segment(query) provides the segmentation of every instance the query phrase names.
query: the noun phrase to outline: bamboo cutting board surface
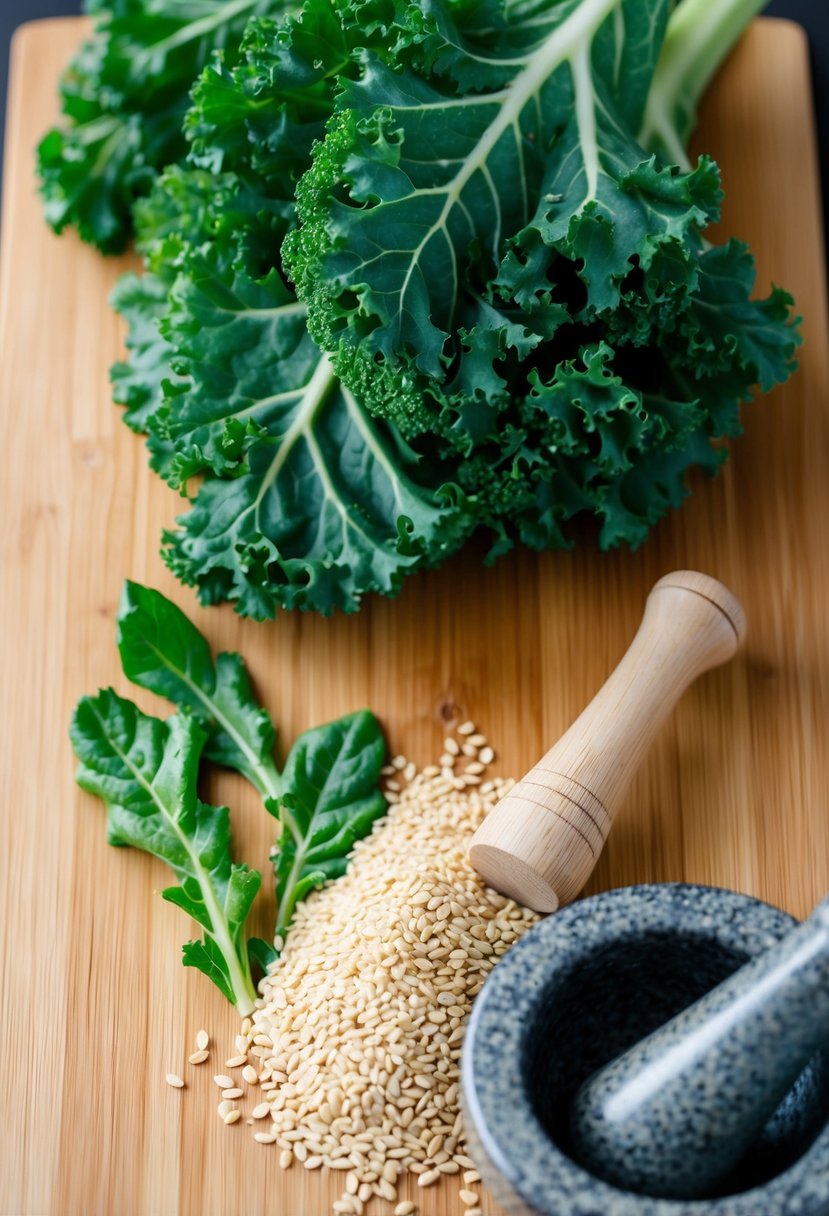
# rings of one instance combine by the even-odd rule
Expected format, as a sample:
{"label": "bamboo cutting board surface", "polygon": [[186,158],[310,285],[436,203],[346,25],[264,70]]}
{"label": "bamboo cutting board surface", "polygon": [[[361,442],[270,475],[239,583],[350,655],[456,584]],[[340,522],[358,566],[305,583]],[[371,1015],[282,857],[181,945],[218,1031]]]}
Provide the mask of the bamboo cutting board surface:
{"label": "bamboo cutting board surface", "polygon": [[[209,1028],[222,1064],[238,1028],[237,1018],[204,977],[179,966],[187,919],[155,893],[168,880],[163,867],[142,855],[106,846],[102,806],[76,789],[66,724],[78,696],[110,683],[156,712],[162,704],[125,683],[119,673],[113,616],[125,576],[156,586],[182,604],[215,646],[241,650],[286,742],[305,727],[367,704],[383,719],[392,748],[424,764],[439,756],[445,727],[472,716],[497,748],[499,771],[519,776],[561,734],[615,665],[635,631],[649,586],[673,567],[699,568],[724,580],[742,600],[748,617],[748,647],[730,666],[706,675],[688,692],[641,770],[588,889],[655,880],[691,880],[738,888],[803,915],[829,887],[829,626],[829,374],[824,264],[806,47],[800,30],[784,22],[757,22],[710,91],[697,144],[720,160],[727,192],[722,234],[737,233],[754,246],[762,289],[771,278],[792,290],[805,320],[801,370],[793,382],[745,412],[746,432],[718,480],[695,479],[693,496],[638,553],[514,554],[485,571],[471,553],[409,583],[397,602],[371,602],[357,617],[329,620],[285,615],[272,625],[240,621],[229,608],[201,610],[161,565],[157,539],[182,505],[148,470],[143,448],[111,404],[106,370],[121,350],[122,331],[107,305],[108,292],[130,259],[105,260],[69,234],[58,240],[44,226],[33,177],[33,146],[55,117],[57,77],[86,28],[67,19],[24,27],[14,44],[0,266],[0,546],[0,688],[2,1036],[0,1214],[11,1216],[323,1216],[341,1187],[317,1173],[278,1170],[276,1148],[256,1145],[244,1123],[228,1129],[215,1116],[214,1067],[187,1068],[197,1028]],[[206,794],[233,806],[237,855],[266,870],[269,820],[232,776],[216,776]],[[443,1190],[410,1191],[425,1216],[454,1216],[461,1211],[455,1182]],[[188,1088],[175,1092],[163,1082],[169,1069],[187,1075]],[[260,932],[273,912],[260,897]],[[368,1216],[391,1210],[376,1200]]]}

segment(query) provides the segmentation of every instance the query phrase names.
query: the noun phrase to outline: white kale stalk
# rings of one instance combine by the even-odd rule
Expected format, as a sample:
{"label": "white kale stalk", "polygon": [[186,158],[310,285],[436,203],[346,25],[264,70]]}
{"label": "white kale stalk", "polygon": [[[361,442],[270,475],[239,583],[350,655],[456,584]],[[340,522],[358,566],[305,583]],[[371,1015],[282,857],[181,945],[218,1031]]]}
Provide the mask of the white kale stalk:
{"label": "white kale stalk", "polygon": [[686,146],[696,124],[698,105],[715,73],[754,17],[766,7],[766,0],[682,0],[671,16],[649,94],[639,138],[643,146],[662,155],[669,161],[685,168],[689,167]]}

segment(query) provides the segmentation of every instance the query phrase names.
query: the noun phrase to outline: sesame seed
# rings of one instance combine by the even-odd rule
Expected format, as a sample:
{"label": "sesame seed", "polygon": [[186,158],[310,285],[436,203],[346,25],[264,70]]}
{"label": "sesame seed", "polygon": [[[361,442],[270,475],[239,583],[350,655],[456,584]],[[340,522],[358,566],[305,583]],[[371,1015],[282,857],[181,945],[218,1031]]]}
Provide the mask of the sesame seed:
{"label": "sesame seed", "polygon": [[420,1174],[418,1178],[418,1186],[423,1188],[433,1185],[440,1177],[440,1172],[436,1169],[432,1169]]}
{"label": "sesame seed", "polygon": [[195,1052],[188,1057],[188,1062],[193,1065],[197,1065],[206,1061],[209,1057],[209,1052],[206,1050],[200,1050]]}
{"label": "sesame seed", "polygon": [[207,1030],[201,1029],[197,1032],[195,1041],[197,1049],[198,1051],[206,1050],[209,1046],[209,1036]]}
{"label": "sesame seed", "polygon": [[[289,939],[261,984],[254,1014],[244,1021],[227,1069],[242,1065],[242,1077],[264,1091],[249,1118],[278,1144],[282,1169],[297,1159],[309,1170],[325,1167],[344,1176],[341,1211],[358,1215],[374,1196],[400,1208],[396,1189],[411,1174],[422,1188],[434,1185],[443,1174],[460,1178],[463,1168],[478,1180],[472,1159],[467,1156],[459,1104],[460,1057],[466,1022],[476,995],[495,962],[539,917],[485,885],[466,859],[469,837],[513,783],[500,777],[481,787],[482,760],[474,757],[462,772],[455,764],[461,745],[453,739],[439,765],[418,771],[401,755],[389,767],[395,790],[386,819],[354,847],[348,872],[298,905]],[[473,723],[462,745],[477,749]],[[242,1093],[228,1076],[222,1089]],[[417,1205],[403,1211],[414,1216]]]}
{"label": "sesame seed", "polygon": [[235,1099],[242,1097],[244,1093],[243,1089],[238,1087],[230,1087],[223,1090],[222,1093],[223,1098],[228,1100]]}
{"label": "sesame seed", "polygon": [[476,1193],[464,1188],[460,1190],[459,1197],[465,1206],[475,1205],[479,1202],[479,1197]]}
{"label": "sesame seed", "polygon": [[167,1073],[165,1079],[167,1084],[174,1088],[183,1088],[185,1084],[184,1080],[176,1074],[172,1073]]}
{"label": "sesame seed", "polygon": [[231,1068],[241,1067],[245,1065],[247,1061],[247,1054],[241,1054],[230,1058],[225,1061],[226,1067]]}
{"label": "sesame seed", "polygon": [[276,1134],[272,1132],[255,1132],[252,1139],[261,1144],[271,1144],[275,1142],[276,1138]]}
{"label": "sesame seed", "polygon": [[394,1210],[394,1216],[413,1216],[417,1211],[417,1205],[411,1201],[403,1201],[396,1206]]}
{"label": "sesame seed", "polygon": [[259,1075],[256,1070],[252,1065],[248,1064],[242,1069],[242,1077],[249,1085],[255,1085],[259,1079]]}
{"label": "sesame seed", "polygon": [[213,1080],[216,1085],[223,1090],[229,1088],[233,1088],[233,1082],[231,1078],[221,1074],[219,1074],[214,1076]]}
{"label": "sesame seed", "polygon": [[241,1117],[241,1110],[235,1109],[230,1111],[224,1116],[223,1121],[226,1125],[231,1125],[237,1122]]}

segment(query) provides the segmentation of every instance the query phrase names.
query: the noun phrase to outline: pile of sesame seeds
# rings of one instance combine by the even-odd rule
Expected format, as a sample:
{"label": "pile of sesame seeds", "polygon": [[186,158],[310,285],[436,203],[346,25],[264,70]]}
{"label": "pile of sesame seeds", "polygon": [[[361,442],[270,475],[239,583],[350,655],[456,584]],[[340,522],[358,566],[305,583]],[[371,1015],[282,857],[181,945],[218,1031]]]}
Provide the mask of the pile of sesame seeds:
{"label": "pile of sesame seeds", "polygon": [[258,1142],[277,1146],[280,1165],[343,1172],[343,1191],[332,1207],[337,1216],[360,1216],[374,1196],[393,1204],[396,1216],[411,1216],[419,1205],[397,1194],[405,1175],[415,1175],[419,1189],[429,1187],[446,1175],[456,1177],[467,1216],[480,1216],[479,1176],[466,1150],[459,1104],[460,1052],[471,1003],[497,960],[539,917],[486,886],[465,857],[471,834],[512,784],[512,780],[486,777],[494,752],[470,722],[445,741],[440,762],[419,772],[400,755],[385,770],[390,812],[354,849],[347,874],[299,904],[284,950],[261,985],[256,1011],[242,1025],[228,1069],[239,1067],[256,1093],[256,1106],[244,1113],[238,1101],[245,1093],[228,1075],[214,1078],[223,1093],[218,1115],[228,1124],[246,1115]]}

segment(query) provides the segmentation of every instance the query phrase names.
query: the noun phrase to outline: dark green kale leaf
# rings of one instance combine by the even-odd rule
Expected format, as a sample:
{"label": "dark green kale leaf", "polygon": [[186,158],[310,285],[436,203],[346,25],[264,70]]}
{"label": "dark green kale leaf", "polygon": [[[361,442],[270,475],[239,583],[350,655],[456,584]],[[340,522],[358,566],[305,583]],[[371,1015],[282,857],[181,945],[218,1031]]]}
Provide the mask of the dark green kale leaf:
{"label": "dark green kale leaf", "polygon": [[133,204],[148,192],[162,167],[183,157],[187,146],[182,127],[194,78],[217,50],[224,53],[225,62],[232,63],[247,21],[253,14],[284,11],[284,0],[179,0],[174,6],[153,0],[97,0],[86,7],[95,20],[95,33],[68,67],[60,90],[65,123],[47,133],[39,148],[39,168],[47,220],[58,233],[68,226],[76,227],[82,238],[107,253],[122,252],[131,236]]}
{"label": "dark green kale leaf", "polygon": [[386,749],[377,720],[366,710],[304,733],[296,740],[287,759],[283,776],[285,788],[278,807],[283,829],[274,860],[278,912],[276,926],[276,939],[283,939],[290,926],[296,904],[318,886],[345,873],[346,858],[355,841],[368,834],[375,821],[386,813],[386,802],[378,786]]}
{"label": "dark green kale leaf", "polygon": [[186,943],[183,962],[206,973],[244,1017],[252,1011],[255,995],[242,929],[261,882],[261,874],[231,861],[229,810],[205,805],[196,794],[199,762],[207,735],[195,719],[178,715],[165,722],[141,713],[136,706],[109,689],[79,701],[69,731],[80,765],[76,779],[83,789],[101,798],[106,803],[109,844],[138,848],[162,860],[172,868],[180,885],[165,889],[162,896],[185,910],[205,930],[203,940]]}

